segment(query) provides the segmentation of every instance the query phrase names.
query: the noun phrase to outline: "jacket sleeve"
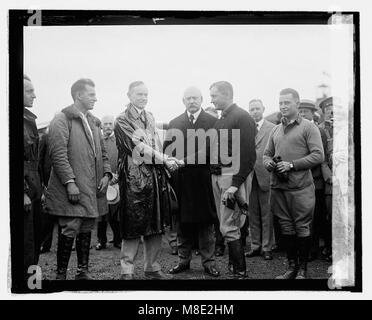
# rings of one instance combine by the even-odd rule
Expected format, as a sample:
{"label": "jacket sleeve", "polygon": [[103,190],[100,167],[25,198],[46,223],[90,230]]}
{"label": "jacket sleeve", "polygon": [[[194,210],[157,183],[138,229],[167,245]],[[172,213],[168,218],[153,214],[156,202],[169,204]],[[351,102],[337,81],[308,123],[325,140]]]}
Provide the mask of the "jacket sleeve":
{"label": "jacket sleeve", "polygon": [[321,136],[319,129],[317,128],[315,124],[311,123],[305,130],[304,132],[309,152],[309,154],[303,158],[297,159],[293,161],[294,170],[304,170],[309,169],[317,165],[321,164],[324,160],[324,151],[322,143]]}
{"label": "jacket sleeve", "polygon": [[267,144],[264,150],[263,157],[263,164],[266,169],[268,164],[270,162],[271,162],[275,154],[275,147],[273,137],[274,132],[276,127],[274,127],[271,131],[269,136]]}
{"label": "jacket sleeve", "polygon": [[69,134],[70,136],[68,121],[67,117],[61,112],[55,116],[50,125],[49,132],[49,155],[51,159],[54,171],[55,171],[62,184],[64,184],[71,179],[75,179],[75,175],[71,166],[69,162],[67,148],[69,140]]}
{"label": "jacket sleeve", "polygon": [[238,127],[240,130],[240,144],[239,148],[240,150],[239,155],[240,159],[239,170],[232,178],[232,186],[238,187],[245,181],[249,174],[253,169],[256,161],[256,157],[255,138],[257,131],[256,126],[253,119],[248,114],[241,116],[238,120]]}
{"label": "jacket sleeve", "polygon": [[321,170],[324,181],[331,181],[332,177],[332,172],[330,168],[329,167],[326,155],[327,155],[328,151],[328,146],[327,137],[325,132],[323,128],[319,127],[319,128],[321,135],[323,146],[325,158],[321,165]]}
{"label": "jacket sleeve", "polygon": [[38,165],[41,181],[44,186],[48,185],[47,184],[46,178],[44,172],[45,161],[47,145],[46,140],[46,134],[44,134],[41,138],[40,140],[38,154],[39,163]]}

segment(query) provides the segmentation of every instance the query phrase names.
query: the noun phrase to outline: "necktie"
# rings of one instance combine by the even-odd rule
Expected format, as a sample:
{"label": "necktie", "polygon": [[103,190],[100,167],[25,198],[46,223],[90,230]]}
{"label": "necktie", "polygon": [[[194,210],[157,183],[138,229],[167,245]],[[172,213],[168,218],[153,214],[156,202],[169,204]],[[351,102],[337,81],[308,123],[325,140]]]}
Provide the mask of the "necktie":
{"label": "necktie", "polygon": [[194,114],[190,114],[190,115],[189,119],[192,125],[194,125],[194,119],[195,119],[193,115]]}
{"label": "necktie", "polygon": [[144,124],[145,128],[147,128],[147,121],[145,111],[142,111],[140,115],[140,119],[143,124]]}

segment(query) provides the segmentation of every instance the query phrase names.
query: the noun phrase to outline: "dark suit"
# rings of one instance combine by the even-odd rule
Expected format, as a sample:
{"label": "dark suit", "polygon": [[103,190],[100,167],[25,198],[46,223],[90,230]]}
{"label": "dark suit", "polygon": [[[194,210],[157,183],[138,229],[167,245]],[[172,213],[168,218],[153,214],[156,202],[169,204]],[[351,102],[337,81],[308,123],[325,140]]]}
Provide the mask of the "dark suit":
{"label": "dark suit", "polygon": [[[216,216],[216,212],[211,181],[211,176],[210,169],[207,158],[205,163],[198,163],[198,150],[204,148],[206,144],[195,143],[195,150],[187,150],[187,141],[195,138],[189,130],[193,130],[202,129],[206,131],[214,126],[217,119],[203,111],[202,109],[195,123],[192,125],[186,112],[169,122],[169,126],[164,144],[164,151],[170,155],[174,156],[178,153],[177,149],[171,154],[166,148],[172,144],[172,130],[177,129],[184,135],[182,141],[176,140],[176,148],[184,149],[183,158],[191,155],[188,151],[196,155],[196,160],[195,164],[186,163],[185,167],[181,168],[173,174],[173,182],[179,204],[179,211],[177,217],[177,227],[178,249],[179,260],[180,264],[188,264],[191,259],[191,252],[194,234],[198,235],[200,254],[201,252],[202,262],[205,267],[214,263],[214,249],[215,241],[213,233],[213,223]],[[207,157],[209,153],[207,150]]]}
{"label": "dark suit", "polygon": [[249,215],[251,238],[251,249],[254,250],[271,251],[273,243],[273,216],[270,207],[270,173],[265,168],[263,164],[263,153],[269,138],[271,130],[276,126],[274,124],[266,120],[265,119],[255,138],[256,150],[256,162],[254,168],[254,173],[252,183],[252,187],[249,204]]}

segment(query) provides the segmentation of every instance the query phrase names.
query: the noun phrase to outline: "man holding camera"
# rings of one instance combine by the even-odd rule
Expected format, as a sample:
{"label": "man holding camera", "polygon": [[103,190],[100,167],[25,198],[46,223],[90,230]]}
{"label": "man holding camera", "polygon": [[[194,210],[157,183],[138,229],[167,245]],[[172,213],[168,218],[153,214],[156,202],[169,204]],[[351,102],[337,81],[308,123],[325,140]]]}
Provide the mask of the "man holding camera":
{"label": "man holding camera", "polygon": [[271,205],[275,209],[275,213],[278,217],[281,228],[283,243],[287,251],[288,267],[287,271],[276,279],[306,279],[307,265],[311,243],[311,234],[310,230],[315,203],[315,188],[310,168],[322,163],[324,159],[324,152],[320,132],[315,124],[301,117],[298,110],[300,102],[299,94],[295,89],[287,88],[280,91],[279,105],[282,116],[281,122],[272,130],[269,140],[264,152],[263,161],[267,170],[272,172],[271,181]]}

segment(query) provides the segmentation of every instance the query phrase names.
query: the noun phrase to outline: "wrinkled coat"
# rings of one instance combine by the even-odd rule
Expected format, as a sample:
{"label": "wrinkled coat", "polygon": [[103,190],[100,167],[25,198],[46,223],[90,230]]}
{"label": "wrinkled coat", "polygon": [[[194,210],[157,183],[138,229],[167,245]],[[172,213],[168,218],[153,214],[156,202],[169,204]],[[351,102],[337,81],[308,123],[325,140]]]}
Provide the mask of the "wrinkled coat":
{"label": "wrinkled coat", "polygon": [[25,108],[24,109],[24,123],[23,127],[24,137],[24,190],[28,195],[32,201],[41,199],[42,190],[38,165],[38,156],[39,138],[37,129],[35,121],[36,117],[32,112]]}
{"label": "wrinkled coat", "polygon": [[[212,187],[210,166],[208,159],[206,164],[187,164],[172,174],[173,183],[177,196],[179,204],[179,210],[177,219],[179,223],[196,223],[211,224],[217,218],[214,197]],[[183,158],[190,156],[187,152],[187,139],[195,139],[193,135],[187,133],[187,130],[195,130],[202,129],[206,131],[212,128],[218,119],[208,114],[202,109],[196,121],[192,126],[186,112],[171,121],[170,121],[164,146],[165,151],[168,146],[172,144],[172,129],[178,129],[183,133],[183,137],[182,141],[174,142],[176,148],[183,147],[184,153]],[[174,153],[168,155],[175,156],[178,150],[173,150]],[[195,159],[197,161],[197,145],[196,151],[192,151],[196,154]],[[184,144],[182,146],[178,145],[178,143]],[[205,145],[201,146],[204,150]],[[207,155],[210,153],[207,149]]]}
{"label": "wrinkled coat", "polygon": [[[56,115],[50,124],[49,131],[49,152],[52,162],[52,169],[47,191],[46,196],[46,202],[49,213],[57,216],[80,217],[95,218],[108,212],[108,208],[105,191],[99,194],[97,188],[105,173],[111,173],[111,171],[106,151],[104,147],[100,125],[100,120],[94,117],[89,111],[86,116],[94,138],[94,144],[88,129],[77,108],[73,104]],[[80,191],[80,200],[78,204],[71,204],[68,200],[65,183],[71,179],[75,179],[75,182]]]}
{"label": "wrinkled coat", "polygon": [[[163,233],[164,217],[169,214],[169,203],[167,187],[167,173],[164,168],[164,164],[151,164],[143,162],[139,163],[133,158],[132,153],[140,139],[144,143],[157,151],[162,151],[161,143],[155,128],[155,120],[151,113],[145,111],[146,118],[142,119],[134,106],[129,104],[124,112],[116,118],[114,130],[118,149],[118,167],[120,198],[119,211],[121,236],[125,239],[130,239]],[[136,135],[137,131],[141,129],[143,134],[141,138]]]}

